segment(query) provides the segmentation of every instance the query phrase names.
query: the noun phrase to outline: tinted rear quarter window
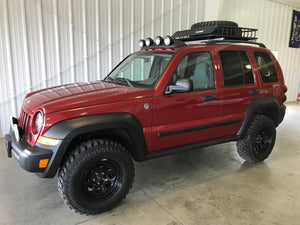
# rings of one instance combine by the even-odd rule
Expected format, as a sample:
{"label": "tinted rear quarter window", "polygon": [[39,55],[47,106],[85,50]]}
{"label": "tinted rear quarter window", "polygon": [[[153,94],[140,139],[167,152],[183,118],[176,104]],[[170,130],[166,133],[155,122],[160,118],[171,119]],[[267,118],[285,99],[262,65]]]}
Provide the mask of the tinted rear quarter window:
{"label": "tinted rear quarter window", "polygon": [[252,67],[246,52],[244,51],[220,51],[219,53],[221,61],[223,71],[224,81],[224,86],[227,87],[241,86],[254,84],[254,80],[253,76]]}
{"label": "tinted rear quarter window", "polygon": [[277,82],[278,80],[278,76],[276,71],[275,66],[271,58],[268,53],[264,52],[254,52],[254,55],[255,57],[260,71],[261,77],[264,83]]}

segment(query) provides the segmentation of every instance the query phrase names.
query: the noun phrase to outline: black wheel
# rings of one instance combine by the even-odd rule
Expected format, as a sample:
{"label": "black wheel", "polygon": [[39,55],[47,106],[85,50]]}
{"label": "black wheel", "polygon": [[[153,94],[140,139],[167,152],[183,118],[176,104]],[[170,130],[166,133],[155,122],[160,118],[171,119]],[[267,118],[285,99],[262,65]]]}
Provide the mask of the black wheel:
{"label": "black wheel", "polygon": [[126,196],[132,186],[134,175],[134,168],[132,160],[126,149],[116,142],[108,140],[101,139],[97,140],[92,140],[78,145],[65,161],[59,172],[58,179],[58,189],[60,194],[66,205],[76,212],[89,215],[98,214],[111,209],[118,205]]}
{"label": "black wheel", "polygon": [[274,123],[269,117],[262,115],[256,115],[253,119],[244,138],[237,141],[237,149],[240,156],[247,161],[254,163],[260,162],[267,158],[272,151],[275,142],[276,136],[276,131]]}
{"label": "black wheel", "polygon": [[200,22],[196,23],[191,26],[191,29],[202,28],[200,27],[216,26],[225,26],[238,27],[238,24],[234,22],[230,21],[203,21],[205,22]]}

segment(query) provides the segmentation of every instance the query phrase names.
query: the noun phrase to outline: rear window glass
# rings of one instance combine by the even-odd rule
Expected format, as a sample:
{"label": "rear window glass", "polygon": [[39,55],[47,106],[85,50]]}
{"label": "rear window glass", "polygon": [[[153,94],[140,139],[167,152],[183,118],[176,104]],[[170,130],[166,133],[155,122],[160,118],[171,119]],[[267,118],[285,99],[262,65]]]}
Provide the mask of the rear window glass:
{"label": "rear window glass", "polygon": [[254,55],[258,64],[258,65],[262,79],[264,83],[277,82],[278,80],[278,76],[273,62],[271,58],[267,53],[263,52],[254,52]]}
{"label": "rear window glass", "polygon": [[223,71],[224,81],[224,86],[226,87],[241,86],[254,84],[254,80],[253,76],[252,67],[246,52],[244,51],[220,51],[219,53],[221,61]]}

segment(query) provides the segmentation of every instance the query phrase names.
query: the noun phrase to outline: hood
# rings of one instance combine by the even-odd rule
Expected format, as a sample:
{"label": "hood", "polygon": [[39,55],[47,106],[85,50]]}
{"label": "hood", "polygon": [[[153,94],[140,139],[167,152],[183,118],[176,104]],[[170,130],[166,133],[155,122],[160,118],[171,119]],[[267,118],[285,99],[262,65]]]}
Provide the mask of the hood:
{"label": "hood", "polygon": [[140,98],[149,97],[153,95],[153,89],[143,89],[137,88],[118,85],[110,83],[100,82],[96,82],[76,83],[52,87],[51,88],[43,89],[33,92],[29,93],[25,98],[23,104],[25,107],[31,111],[34,111],[42,107],[45,113],[49,113],[69,109],[88,106],[92,105],[96,105],[127,100]]}

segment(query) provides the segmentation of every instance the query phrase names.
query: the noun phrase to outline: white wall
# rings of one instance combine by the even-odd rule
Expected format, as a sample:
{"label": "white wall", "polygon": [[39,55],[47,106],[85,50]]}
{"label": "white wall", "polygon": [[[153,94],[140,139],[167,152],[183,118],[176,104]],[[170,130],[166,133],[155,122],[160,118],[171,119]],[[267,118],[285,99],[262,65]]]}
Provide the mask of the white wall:
{"label": "white wall", "polygon": [[294,2],[285,0],[280,3],[275,1],[265,0],[222,0],[218,18],[221,20],[231,20],[236,22],[241,26],[254,28],[258,29],[257,35],[258,39],[257,41],[265,44],[270,50],[278,52],[278,59],[283,71],[286,84],[288,88],[287,97],[287,101],[294,101],[297,99],[297,95],[299,91],[300,75],[300,49],[288,48],[291,25],[291,22],[293,9],[300,10],[300,0],[296,6],[288,5]]}
{"label": "white wall", "polygon": [[283,68],[287,84],[289,88],[288,99],[295,100],[299,81],[299,49],[287,49],[292,8],[298,8],[266,0],[0,0],[0,138],[8,131],[9,125],[8,121],[9,115],[18,116],[24,96],[30,91],[59,84],[100,79],[104,77],[114,65],[131,52],[138,49],[138,39],[151,36],[171,34],[177,30],[189,28],[191,24],[205,19],[223,19],[237,21],[240,25],[259,28],[259,41],[264,42],[270,49],[279,51],[279,60]]}
{"label": "white wall", "polygon": [[0,95],[0,137],[5,135],[9,128],[8,118],[11,114],[17,117],[24,97],[29,91],[60,84],[83,81],[89,81],[103,78],[119,61],[130,53],[138,49],[138,40],[142,38],[171,34],[177,30],[189,28],[192,23],[203,20],[203,10],[204,0],[0,0],[0,78],[1,86]]}

